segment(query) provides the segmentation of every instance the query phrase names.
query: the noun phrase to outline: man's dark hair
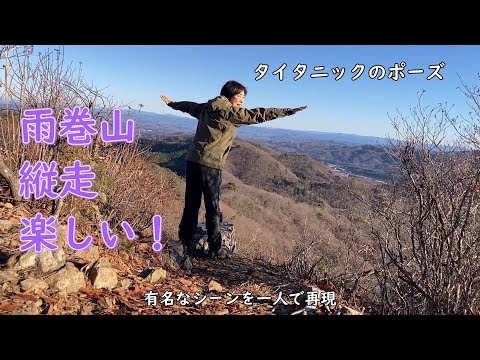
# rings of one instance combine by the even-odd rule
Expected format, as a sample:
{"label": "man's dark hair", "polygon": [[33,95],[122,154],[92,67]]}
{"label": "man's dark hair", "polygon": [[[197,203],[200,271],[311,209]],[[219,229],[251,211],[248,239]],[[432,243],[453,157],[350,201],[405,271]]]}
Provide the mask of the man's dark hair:
{"label": "man's dark hair", "polygon": [[246,95],[247,95],[247,91],[246,87],[235,81],[231,80],[227,82],[226,82],[222,88],[220,94],[221,95],[225,96],[230,101],[232,97],[238,94],[243,90],[245,94]]}

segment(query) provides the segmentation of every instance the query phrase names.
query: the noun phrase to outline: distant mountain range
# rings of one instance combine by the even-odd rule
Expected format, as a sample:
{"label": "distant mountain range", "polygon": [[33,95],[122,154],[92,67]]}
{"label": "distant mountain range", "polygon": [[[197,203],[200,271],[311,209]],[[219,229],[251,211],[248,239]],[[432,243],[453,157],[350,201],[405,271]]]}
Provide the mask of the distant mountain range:
{"label": "distant mountain range", "polygon": [[355,144],[372,145],[382,145],[388,143],[388,139],[377,137],[356,135],[354,134],[334,133],[313,131],[293,130],[289,129],[273,128],[255,127],[247,126],[239,129],[238,134],[240,136],[244,135],[253,140],[266,140],[275,137],[280,137],[293,141],[299,140],[302,141],[324,141]]}
{"label": "distant mountain range", "polygon": [[197,124],[197,120],[192,118],[167,114],[160,114],[151,112],[137,111],[129,110],[131,111],[123,111],[123,116],[127,116],[128,113],[130,118],[135,119],[136,129],[140,132],[141,136],[162,135],[170,135],[191,134],[195,132]]}

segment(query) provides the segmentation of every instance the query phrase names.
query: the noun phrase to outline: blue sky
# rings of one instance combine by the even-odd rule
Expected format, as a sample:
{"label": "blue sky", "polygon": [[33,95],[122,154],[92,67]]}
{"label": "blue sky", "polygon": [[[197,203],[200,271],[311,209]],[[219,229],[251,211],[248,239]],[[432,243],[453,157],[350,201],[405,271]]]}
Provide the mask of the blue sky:
{"label": "blue sky", "polygon": [[[66,60],[81,63],[85,77],[97,85],[107,87],[106,92],[122,103],[130,103],[135,107],[142,102],[144,111],[184,115],[166,106],[159,96],[163,93],[175,101],[186,100],[200,102],[205,102],[219,94],[222,85],[229,80],[236,80],[247,86],[248,92],[244,106],[249,108],[260,107],[293,107],[308,105],[308,109],[293,116],[275,120],[259,126],[377,136],[382,137],[393,133],[388,114],[395,115],[397,110],[407,114],[417,102],[419,92],[426,90],[423,99],[423,104],[434,106],[439,103],[454,105],[453,112],[457,114],[466,113],[466,99],[457,88],[461,85],[459,77],[468,85],[477,85],[480,68],[480,46],[414,45],[410,46],[390,45],[327,45],[254,45],[197,45],[193,46],[179,45],[122,46],[106,45],[70,45],[64,47]],[[389,68],[406,61],[405,77],[395,81],[388,78]],[[373,65],[382,65],[386,70],[386,75],[382,80],[370,79],[368,72]],[[443,78],[425,79],[433,72],[428,66],[438,64],[443,61],[446,65],[439,71]],[[269,65],[267,74],[260,80],[254,80],[259,74],[254,71],[260,63]],[[298,63],[308,65],[305,74],[296,81],[294,70]],[[366,65],[363,74],[354,82],[352,70],[356,64]],[[320,72],[313,69],[317,66],[324,66],[329,76],[314,78],[309,76]],[[282,82],[277,75],[271,74],[283,64],[287,64]],[[331,70],[336,67],[345,69],[343,77],[337,81]],[[424,69],[424,74],[407,74],[409,69]],[[34,51],[41,51],[45,46],[36,46]]]}

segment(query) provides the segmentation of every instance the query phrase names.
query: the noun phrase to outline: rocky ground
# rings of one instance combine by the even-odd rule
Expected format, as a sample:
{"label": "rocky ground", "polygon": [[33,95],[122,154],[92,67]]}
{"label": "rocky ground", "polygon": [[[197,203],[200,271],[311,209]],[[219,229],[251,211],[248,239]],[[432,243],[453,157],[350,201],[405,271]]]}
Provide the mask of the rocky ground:
{"label": "rocky ground", "polygon": [[19,219],[23,217],[31,218],[36,214],[26,206],[14,206],[9,203],[0,203],[0,314],[149,314],[257,315],[278,314],[306,314],[310,315],[361,314],[361,312],[343,304],[341,298],[336,297],[335,305],[328,302],[326,293],[336,292],[330,283],[310,284],[287,277],[282,269],[259,260],[245,259],[235,255],[231,259],[219,260],[191,259],[192,267],[190,271],[181,269],[178,253],[172,245],[160,253],[153,252],[150,239],[138,239],[110,251],[97,237],[94,244],[86,251],[74,252],[66,243],[66,227],[60,224],[57,228],[59,251],[20,252],[20,231],[23,226]]}

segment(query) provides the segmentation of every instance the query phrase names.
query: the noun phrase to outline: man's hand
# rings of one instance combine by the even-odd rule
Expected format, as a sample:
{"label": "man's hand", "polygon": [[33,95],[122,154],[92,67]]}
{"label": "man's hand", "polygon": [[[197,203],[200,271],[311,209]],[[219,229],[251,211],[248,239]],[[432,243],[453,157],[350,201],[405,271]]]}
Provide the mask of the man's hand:
{"label": "man's hand", "polygon": [[171,101],[167,96],[163,95],[160,96],[163,101],[168,105]]}
{"label": "man's hand", "polygon": [[294,108],[292,109],[292,113],[294,114],[300,111],[302,111],[308,108],[308,106],[301,106],[303,107]]}

